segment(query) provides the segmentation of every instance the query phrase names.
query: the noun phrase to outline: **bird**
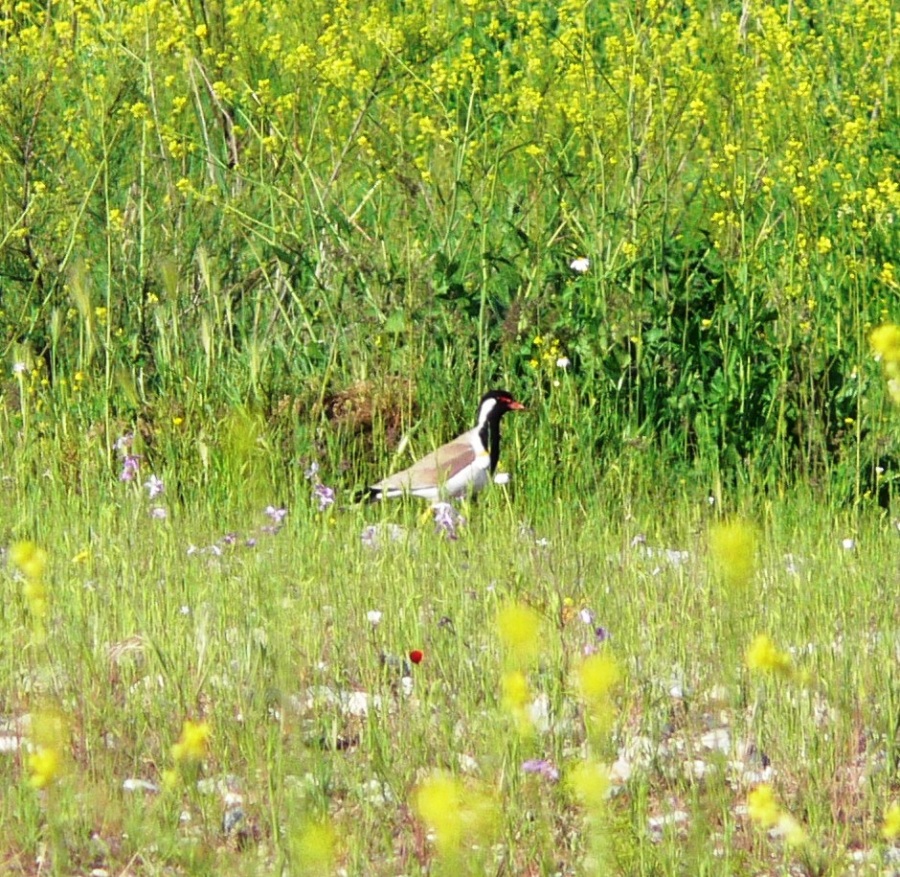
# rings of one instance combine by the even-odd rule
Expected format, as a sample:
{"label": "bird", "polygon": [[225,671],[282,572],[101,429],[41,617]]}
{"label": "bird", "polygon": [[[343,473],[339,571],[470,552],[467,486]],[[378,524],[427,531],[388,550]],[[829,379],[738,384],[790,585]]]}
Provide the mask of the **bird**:
{"label": "bird", "polygon": [[498,389],[486,393],[479,403],[477,421],[475,426],[416,462],[408,468],[393,474],[370,486],[368,492],[370,501],[378,501],[389,498],[411,496],[437,501],[475,494],[487,484],[498,463],[500,448],[500,420],[507,411],[525,410],[525,406],[519,402],[507,391]]}

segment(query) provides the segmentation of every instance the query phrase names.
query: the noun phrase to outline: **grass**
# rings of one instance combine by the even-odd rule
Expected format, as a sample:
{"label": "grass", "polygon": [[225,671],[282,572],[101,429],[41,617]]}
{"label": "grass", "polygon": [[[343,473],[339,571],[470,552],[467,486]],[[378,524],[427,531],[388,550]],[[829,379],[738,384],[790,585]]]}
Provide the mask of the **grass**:
{"label": "grass", "polygon": [[[0,614],[0,861],[7,874],[892,874],[900,825],[897,755],[895,500],[897,415],[898,92],[895,11],[881,3],[688,4],[416,3],[106,3],[71,2],[0,4],[0,509],[8,593]],[[513,478],[462,509],[455,540],[415,503],[352,508],[353,493],[470,424],[480,393],[507,386],[529,409],[505,420],[503,464]]]}
{"label": "grass", "polygon": [[[24,536],[22,521],[34,521],[47,555],[45,635],[39,634],[21,576],[12,576],[4,613],[3,710],[8,738],[31,740],[48,709],[63,717],[63,768],[39,791],[27,741],[0,759],[7,794],[0,809],[6,872],[32,873],[38,861],[55,873],[86,873],[91,867],[136,874],[302,873],[305,844],[323,858],[309,870],[380,874],[455,871],[483,872],[749,873],[797,866],[808,873],[846,873],[862,854],[889,868],[879,825],[895,793],[894,613],[884,611],[891,602],[895,527],[879,516],[833,516],[806,494],[749,503],[741,511],[757,535],[743,580],[728,579],[729,548],[710,555],[707,536],[719,515],[697,488],[691,502],[651,495],[624,495],[601,477],[594,495],[536,503],[530,498],[529,474],[510,453],[516,495],[497,487],[469,510],[458,540],[448,540],[410,506],[320,512],[301,475],[281,530],[256,506],[183,505],[166,491],[154,501],[170,511],[167,520],[152,519],[144,489],[108,476],[93,497],[62,491],[50,477],[28,485],[7,474],[6,532]],[[537,654],[520,662],[528,684],[524,729],[500,696],[511,656],[494,619],[510,601],[537,610]],[[459,779],[455,806],[463,812],[460,846],[437,845],[415,810],[415,791],[437,769]],[[611,634],[599,653],[613,657],[620,675],[597,724],[576,678],[597,624]],[[749,793],[765,780],[809,839],[791,847],[755,825],[745,812]],[[613,793],[591,804],[570,782],[593,759],[614,767]],[[763,631],[790,656],[787,673],[748,669],[744,652]],[[175,762],[172,752],[186,718],[211,730],[195,761]],[[404,537],[374,550],[360,540],[364,526],[391,521],[407,528]],[[528,759],[546,760],[562,774],[560,782],[521,769]],[[465,816],[480,796],[489,801],[490,820]],[[152,783],[156,791],[126,791],[128,779]],[[529,430],[524,415],[506,428],[509,436]],[[238,809],[242,816],[226,834],[222,820]],[[416,665],[406,655],[418,648],[425,657]]]}

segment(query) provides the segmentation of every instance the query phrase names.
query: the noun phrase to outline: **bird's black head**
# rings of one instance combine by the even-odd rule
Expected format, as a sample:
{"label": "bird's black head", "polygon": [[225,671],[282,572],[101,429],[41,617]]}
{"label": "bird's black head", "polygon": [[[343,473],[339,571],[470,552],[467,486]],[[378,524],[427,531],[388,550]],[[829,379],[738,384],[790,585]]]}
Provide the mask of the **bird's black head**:
{"label": "bird's black head", "polygon": [[491,390],[482,397],[479,407],[478,425],[482,425],[490,419],[497,420],[505,413],[512,410],[525,410],[525,406],[518,402],[507,390]]}
{"label": "bird's black head", "polygon": [[483,396],[479,406],[478,421],[478,426],[482,442],[489,451],[490,457],[490,472],[494,472],[499,458],[500,444],[500,436],[499,423],[502,416],[507,412],[513,410],[524,410],[525,406],[516,400],[507,390],[492,390]]}

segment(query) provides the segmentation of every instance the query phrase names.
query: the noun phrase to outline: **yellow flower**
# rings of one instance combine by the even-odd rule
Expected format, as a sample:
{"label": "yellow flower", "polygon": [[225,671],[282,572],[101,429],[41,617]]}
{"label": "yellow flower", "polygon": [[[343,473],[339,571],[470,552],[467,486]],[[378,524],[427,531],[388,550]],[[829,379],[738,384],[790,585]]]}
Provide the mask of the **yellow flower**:
{"label": "yellow flower", "polygon": [[870,345],[875,355],[885,363],[895,363],[900,362],[900,326],[893,324],[885,324],[873,330],[869,338]]}
{"label": "yellow flower", "polygon": [[771,786],[767,784],[760,784],[748,794],[747,806],[750,819],[765,829],[773,828],[777,823],[780,815],[780,809]]}
{"label": "yellow flower", "polygon": [[524,736],[532,733],[533,727],[528,710],[530,695],[528,683],[524,673],[518,670],[514,670],[503,674],[501,681],[502,705],[515,719],[519,733]]}
{"label": "yellow flower", "polygon": [[772,639],[767,635],[763,633],[757,635],[748,649],[746,655],[746,662],[749,669],[775,673],[787,677],[792,677],[794,670],[792,660],[789,654],[778,649]]}
{"label": "yellow flower", "polygon": [[590,719],[587,728],[592,739],[602,738],[611,728],[616,716],[616,708],[611,696],[621,677],[618,665],[612,656],[603,651],[586,657],[579,667],[577,673],[578,688],[585,703],[586,716]]}
{"label": "yellow flower", "polygon": [[576,765],[569,773],[567,779],[568,784],[575,796],[586,809],[596,812],[604,806],[609,792],[610,783],[608,767],[597,761],[584,761]]}
{"label": "yellow flower", "polygon": [[881,829],[881,835],[886,840],[893,840],[900,836],[900,804],[894,802],[884,810],[884,820]]}
{"label": "yellow flower", "polygon": [[28,756],[29,784],[36,789],[46,788],[61,774],[64,762],[64,753],[68,735],[65,717],[59,710],[52,707],[36,711],[32,717],[30,738],[35,750]]}
{"label": "yellow flower", "polygon": [[39,579],[27,581],[23,588],[23,592],[30,611],[36,619],[42,619],[46,617],[48,603],[47,592],[43,582]]}
{"label": "yellow flower", "polygon": [[14,544],[10,550],[10,557],[13,564],[27,578],[31,580],[37,580],[41,578],[45,570],[47,559],[47,553],[32,541],[22,541]]}
{"label": "yellow flower", "polygon": [[782,812],[779,817],[776,827],[778,831],[784,839],[785,843],[789,846],[795,847],[804,845],[808,839],[807,833],[800,823],[790,814],[786,812]]}
{"label": "yellow flower", "polygon": [[462,787],[460,782],[447,774],[438,773],[421,784],[414,794],[414,807],[420,818],[435,832],[438,849],[444,853],[458,848],[462,840],[463,825],[460,812],[462,797]]}
{"label": "yellow flower", "polygon": [[808,839],[805,829],[793,816],[782,808],[777,801],[772,787],[767,784],[760,784],[748,794],[747,806],[750,819],[765,830],[774,829],[783,837],[786,844],[790,846],[800,846],[806,843]]}
{"label": "yellow flower", "polygon": [[518,670],[504,673],[501,681],[503,706],[513,711],[522,709],[528,704],[529,690],[525,674]]}
{"label": "yellow flower", "polygon": [[181,735],[178,741],[172,747],[172,756],[176,763],[184,761],[193,762],[201,760],[207,753],[211,730],[207,721],[195,722],[188,719],[184,721]]}
{"label": "yellow flower", "polygon": [[174,769],[164,769],[161,775],[164,788],[169,789],[173,789],[178,785],[179,777],[178,771]]}
{"label": "yellow flower", "polygon": [[541,617],[534,609],[519,603],[510,603],[500,609],[497,615],[497,625],[500,638],[511,660],[518,665],[526,664],[539,655],[541,646]]}
{"label": "yellow flower", "polygon": [[299,866],[300,873],[318,875],[332,872],[334,867],[337,836],[334,828],[329,821],[312,821],[303,826],[294,840],[293,847],[293,854]]}
{"label": "yellow flower", "polygon": [[72,563],[79,564],[87,562],[91,558],[91,553],[89,548],[85,548],[78,552],[72,559]]}
{"label": "yellow flower", "polygon": [[743,588],[750,584],[755,570],[756,534],[754,528],[739,519],[715,525],[710,531],[709,542],[711,556],[715,565],[722,575],[727,585],[732,588]]}
{"label": "yellow flower", "polygon": [[45,788],[53,782],[61,772],[62,758],[59,750],[55,748],[38,748],[38,749],[28,757],[28,768],[30,773],[29,784],[33,787],[39,789]]}
{"label": "yellow flower", "polygon": [[621,674],[616,661],[612,656],[604,652],[599,652],[587,657],[581,664],[578,671],[578,679],[580,692],[585,701],[590,705],[602,704],[607,701],[612,691],[621,679]]}
{"label": "yellow flower", "polygon": [[444,855],[457,853],[464,841],[472,843],[485,843],[494,832],[497,822],[497,803],[487,794],[476,788],[464,786],[458,779],[439,771],[424,781],[414,792],[413,802],[416,813],[434,833],[438,852]]}

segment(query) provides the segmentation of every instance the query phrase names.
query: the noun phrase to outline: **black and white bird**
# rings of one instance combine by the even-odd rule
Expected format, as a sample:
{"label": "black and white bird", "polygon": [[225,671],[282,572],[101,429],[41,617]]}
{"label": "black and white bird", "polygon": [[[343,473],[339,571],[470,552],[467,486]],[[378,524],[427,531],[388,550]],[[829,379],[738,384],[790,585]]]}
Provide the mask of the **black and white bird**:
{"label": "black and white bird", "polygon": [[408,468],[385,478],[369,488],[369,498],[373,501],[404,496],[413,496],[435,501],[474,494],[487,484],[497,465],[500,451],[500,420],[506,412],[525,409],[508,391],[494,390],[485,394],[479,404],[477,423],[474,427],[421,459]]}

